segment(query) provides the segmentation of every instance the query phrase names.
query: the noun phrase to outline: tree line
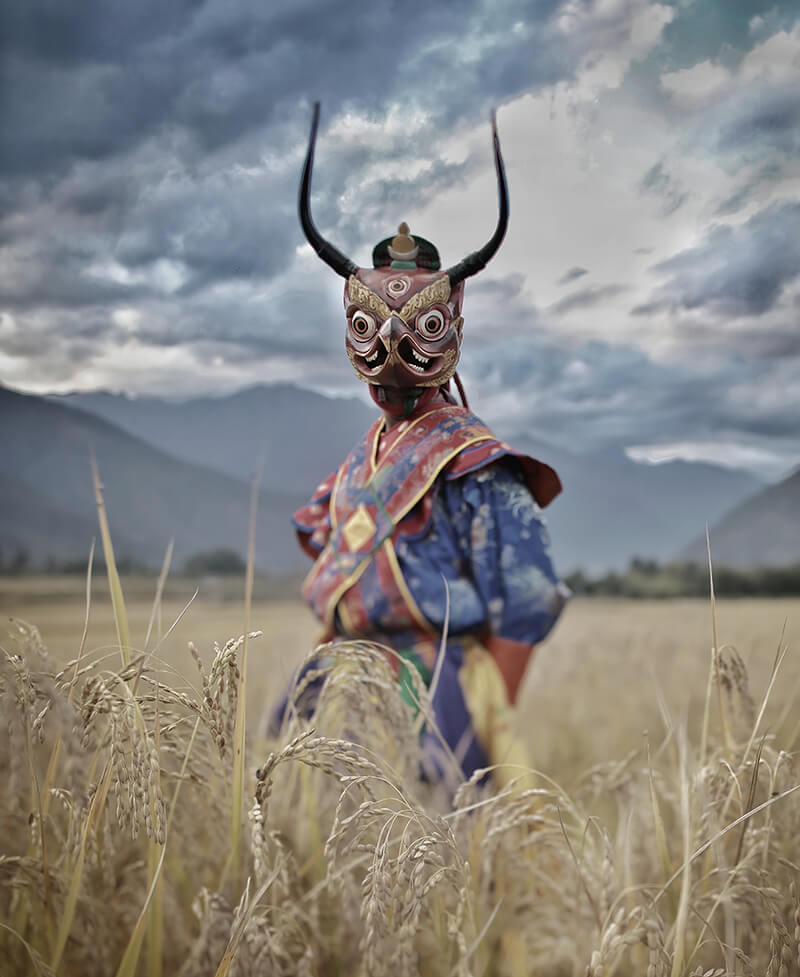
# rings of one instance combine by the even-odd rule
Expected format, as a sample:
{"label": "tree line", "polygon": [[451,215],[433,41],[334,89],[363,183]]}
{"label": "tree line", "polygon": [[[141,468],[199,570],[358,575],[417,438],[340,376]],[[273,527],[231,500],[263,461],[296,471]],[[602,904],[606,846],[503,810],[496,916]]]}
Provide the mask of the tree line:
{"label": "tree line", "polygon": [[[637,557],[632,560],[625,571],[612,571],[594,576],[579,569],[567,575],[565,580],[575,596],[649,599],[687,597],[708,597],[710,590],[708,565],[689,562],[674,562],[661,564],[656,561]],[[713,566],[714,591],[718,596],[739,597],[751,596],[784,597],[800,596],[800,563],[787,566],[765,566],[746,568]],[[217,548],[191,555],[171,574],[193,578],[208,576],[234,576],[245,574],[245,562],[237,551],[227,548]],[[40,563],[33,562],[25,550],[17,549],[10,552],[0,551],[0,574],[11,576],[30,574],[85,574],[86,559],[50,560]],[[118,570],[126,575],[155,575],[158,569],[121,555],[117,562]],[[94,563],[96,573],[104,570],[103,555],[96,555]]]}
{"label": "tree line", "polygon": [[[588,575],[579,570],[568,575],[565,580],[576,596],[603,596],[642,599],[688,597],[707,597],[710,592],[710,578],[708,565],[688,562],[675,562],[661,564],[653,560],[634,558],[624,572],[610,571],[601,575]],[[763,566],[744,568],[713,566],[713,584],[715,595],[729,597],[763,596],[772,597],[785,597],[800,596],[800,563],[786,566]]]}
{"label": "tree line", "polygon": [[[85,574],[87,569],[87,558],[55,559],[51,558],[41,562],[33,561],[26,550],[17,548],[7,554],[0,550],[0,573],[11,576],[27,574]],[[231,548],[221,547],[191,555],[173,573],[190,577],[243,575],[247,566],[239,553]],[[116,558],[117,571],[124,574],[149,576],[157,574],[157,568],[123,554]],[[95,554],[93,566],[96,572],[105,571],[105,563],[102,554]]]}

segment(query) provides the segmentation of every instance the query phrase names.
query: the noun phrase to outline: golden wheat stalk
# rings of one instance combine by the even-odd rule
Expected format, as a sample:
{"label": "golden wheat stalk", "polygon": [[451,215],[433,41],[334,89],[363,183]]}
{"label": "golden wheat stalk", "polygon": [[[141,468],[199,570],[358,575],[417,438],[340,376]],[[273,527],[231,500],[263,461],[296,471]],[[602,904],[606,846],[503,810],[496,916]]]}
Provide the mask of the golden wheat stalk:
{"label": "golden wheat stalk", "polygon": [[233,738],[233,763],[231,819],[230,833],[231,843],[230,857],[234,882],[239,885],[243,869],[241,853],[244,793],[246,746],[246,712],[247,662],[254,577],[256,528],[261,472],[261,465],[252,478],[251,488],[247,562],[246,569],[244,603],[244,636],[239,676]]}
{"label": "golden wheat stalk", "polygon": [[131,652],[131,642],[127,614],[120,580],[116,565],[113,546],[107,518],[103,494],[103,489],[94,452],[90,449],[90,461],[95,498],[110,590],[119,646],[122,658],[123,668],[130,664]]}

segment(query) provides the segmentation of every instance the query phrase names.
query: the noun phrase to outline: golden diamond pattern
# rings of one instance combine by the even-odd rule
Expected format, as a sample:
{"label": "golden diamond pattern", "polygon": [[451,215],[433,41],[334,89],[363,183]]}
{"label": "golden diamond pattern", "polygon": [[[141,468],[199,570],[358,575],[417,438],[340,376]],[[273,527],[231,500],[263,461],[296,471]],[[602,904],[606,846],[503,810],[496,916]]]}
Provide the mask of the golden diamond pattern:
{"label": "golden diamond pattern", "polygon": [[356,509],[344,525],[342,532],[348,546],[351,551],[359,549],[375,535],[376,525],[365,507],[362,503]]}

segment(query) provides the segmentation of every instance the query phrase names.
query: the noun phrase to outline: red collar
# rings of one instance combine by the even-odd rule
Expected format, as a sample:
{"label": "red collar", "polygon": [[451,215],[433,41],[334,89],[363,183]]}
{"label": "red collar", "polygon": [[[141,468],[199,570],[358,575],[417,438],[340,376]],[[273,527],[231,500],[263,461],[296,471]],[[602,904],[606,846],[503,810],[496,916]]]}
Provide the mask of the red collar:
{"label": "red collar", "polygon": [[[433,387],[425,389],[418,399],[413,411],[408,417],[401,420],[396,420],[392,426],[381,433],[378,448],[378,459],[379,461],[398,439],[412,422],[438,404],[444,405],[450,402],[440,388]],[[373,399],[382,409],[385,415],[391,413],[386,410],[386,405],[378,402],[375,396],[375,387],[371,385],[370,389]]]}

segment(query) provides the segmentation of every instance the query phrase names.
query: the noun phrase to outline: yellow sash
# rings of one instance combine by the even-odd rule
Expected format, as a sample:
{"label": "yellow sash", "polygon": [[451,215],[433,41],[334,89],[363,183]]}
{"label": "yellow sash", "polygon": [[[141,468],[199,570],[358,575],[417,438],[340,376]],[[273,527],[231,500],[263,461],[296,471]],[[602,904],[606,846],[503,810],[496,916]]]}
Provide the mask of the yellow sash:
{"label": "yellow sash", "polygon": [[533,786],[532,777],[524,775],[524,770],[531,767],[528,751],[514,729],[514,710],[508,700],[505,682],[493,656],[475,640],[465,647],[464,663],[459,672],[459,680],[478,740],[487,754],[490,764],[500,765],[492,773],[493,782],[501,789],[515,778],[521,778],[519,785],[520,790]]}

